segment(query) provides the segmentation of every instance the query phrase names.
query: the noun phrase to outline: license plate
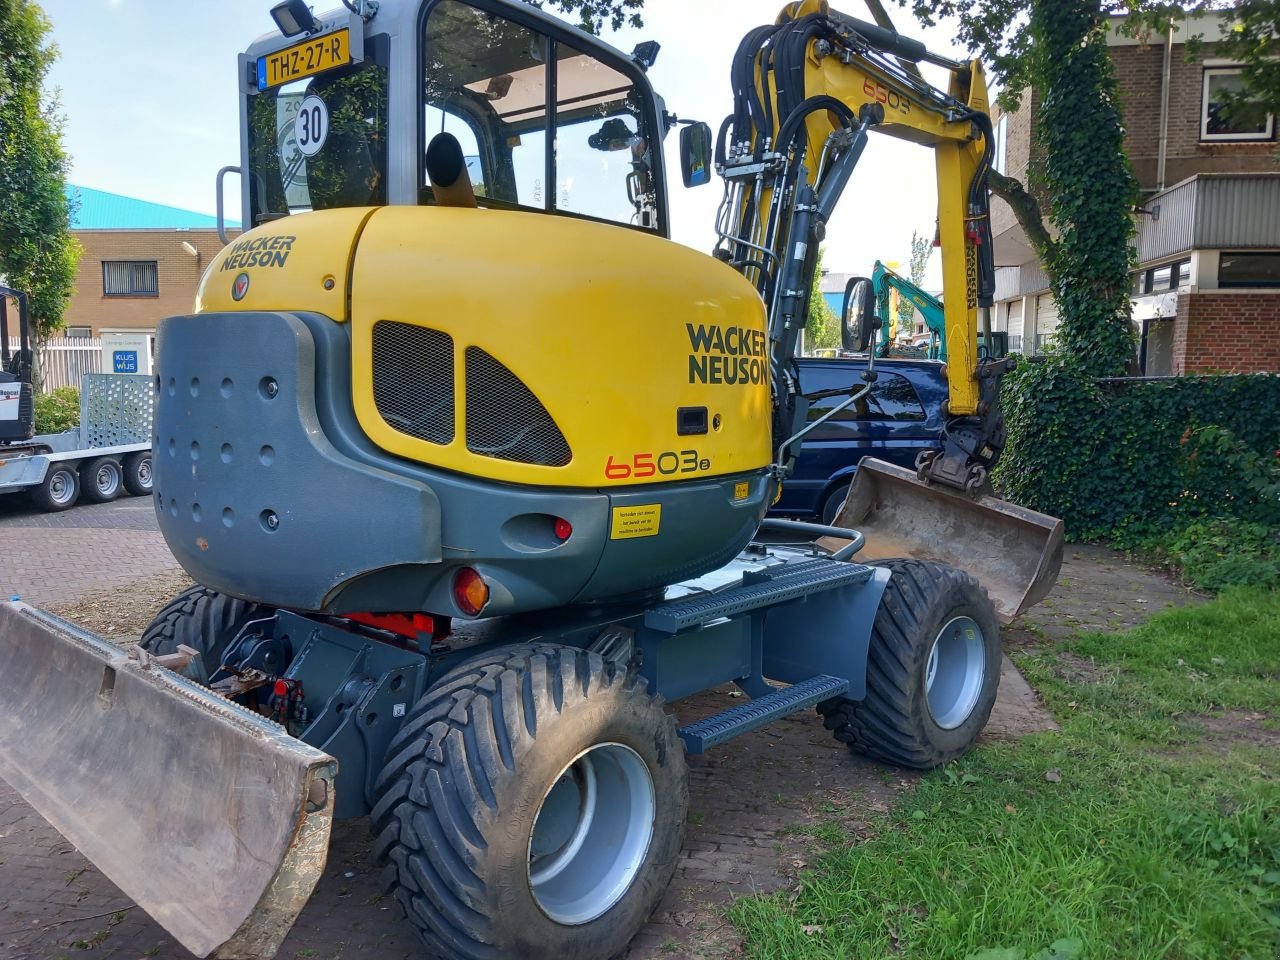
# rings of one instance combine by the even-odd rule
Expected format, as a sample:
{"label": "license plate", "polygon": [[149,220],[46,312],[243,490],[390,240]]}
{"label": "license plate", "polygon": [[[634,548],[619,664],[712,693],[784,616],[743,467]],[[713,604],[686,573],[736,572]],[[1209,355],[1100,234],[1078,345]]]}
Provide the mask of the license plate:
{"label": "license plate", "polygon": [[351,63],[349,30],[345,28],[266,55],[257,59],[258,88],[263,90]]}

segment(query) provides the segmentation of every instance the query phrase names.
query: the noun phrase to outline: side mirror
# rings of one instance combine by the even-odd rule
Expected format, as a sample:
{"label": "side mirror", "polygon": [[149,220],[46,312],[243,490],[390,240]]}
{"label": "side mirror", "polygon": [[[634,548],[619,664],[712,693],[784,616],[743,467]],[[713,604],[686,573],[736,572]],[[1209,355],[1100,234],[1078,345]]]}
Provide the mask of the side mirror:
{"label": "side mirror", "polygon": [[680,136],[680,155],[684,187],[692,187],[707,184],[711,180],[712,134],[709,125],[704,122],[698,122],[681,127]]}
{"label": "side mirror", "polygon": [[876,300],[871,280],[864,277],[853,277],[847,283],[843,303],[841,329],[842,346],[847,351],[857,353],[867,353],[875,334],[881,328],[881,319],[875,315]]}

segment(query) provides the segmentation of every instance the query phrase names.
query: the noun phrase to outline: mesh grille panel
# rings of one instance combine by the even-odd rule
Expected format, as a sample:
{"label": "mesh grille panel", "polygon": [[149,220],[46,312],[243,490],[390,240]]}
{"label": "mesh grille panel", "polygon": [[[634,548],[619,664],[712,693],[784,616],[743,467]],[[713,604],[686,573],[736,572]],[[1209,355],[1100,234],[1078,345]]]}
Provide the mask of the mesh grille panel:
{"label": "mesh grille panel", "polygon": [[504,460],[550,466],[566,466],[573,457],[564,436],[543,405],[516,375],[485,351],[475,347],[468,347],[465,354],[467,399],[466,404],[466,431],[467,447],[472,453]]}
{"label": "mesh grille panel", "polygon": [[391,321],[377,321],[372,331],[373,387],[375,404],[384,422],[399,432],[437,444],[449,444],[454,438],[454,371],[452,338],[443,332],[409,324]]}

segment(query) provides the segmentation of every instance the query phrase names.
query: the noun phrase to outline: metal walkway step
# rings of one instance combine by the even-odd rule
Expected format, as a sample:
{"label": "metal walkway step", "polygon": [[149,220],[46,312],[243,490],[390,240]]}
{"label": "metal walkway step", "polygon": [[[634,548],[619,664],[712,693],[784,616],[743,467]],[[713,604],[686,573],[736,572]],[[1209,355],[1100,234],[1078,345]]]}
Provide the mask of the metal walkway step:
{"label": "metal walkway step", "polygon": [[740,735],[762,727],[775,720],[804,708],[847,693],[849,688],[848,680],[824,675],[819,675],[680,728],[677,732],[685,742],[688,754],[701,754],[707,749]]}
{"label": "metal walkway step", "polygon": [[782,565],[744,574],[743,583],[711,594],[683,598],[656,606],[645,613],[644,625],[650,629],[672,634],[722,618],[844,585],[865,582],[872,574],[871,568],[858,564],[817,558],[812,560]]}

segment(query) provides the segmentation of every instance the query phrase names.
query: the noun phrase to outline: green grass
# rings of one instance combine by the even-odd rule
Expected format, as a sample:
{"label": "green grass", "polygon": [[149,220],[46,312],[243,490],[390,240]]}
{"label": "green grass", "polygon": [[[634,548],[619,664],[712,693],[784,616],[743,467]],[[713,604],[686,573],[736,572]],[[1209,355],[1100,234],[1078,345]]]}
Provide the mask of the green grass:
{"label": "green grass", "polygon": [[1063,729],[985,748],[927,777],[891,814],[874,823],[876,838],[862,843],[833,820],[810,833],[827,850],[794,894],[739,900],[730,913],[754,958],[980,958],[984,960],[1193,958],[1269,960],[1280,955],[1280,748],[1207,730],[1204,719],[1218,715],[1280,718],[1280,594],[1237,591],[1201,607],[1165,612],[1139,628],[1118,634],[1088,634],[1018,661],[1048,703]]}

